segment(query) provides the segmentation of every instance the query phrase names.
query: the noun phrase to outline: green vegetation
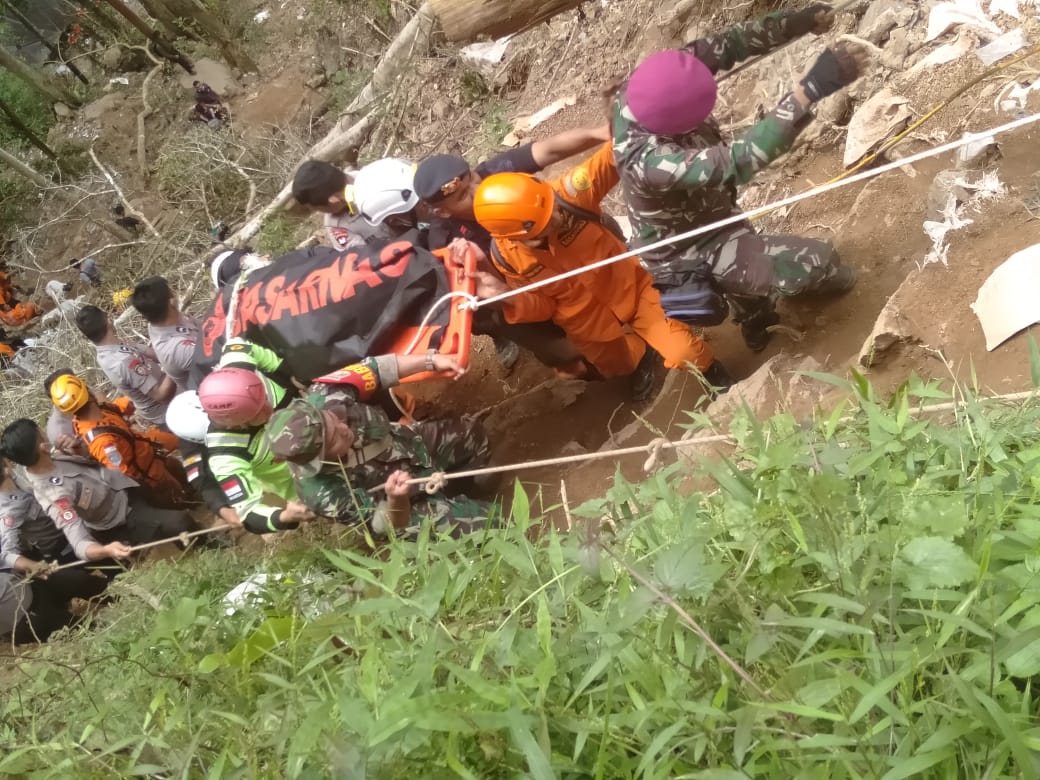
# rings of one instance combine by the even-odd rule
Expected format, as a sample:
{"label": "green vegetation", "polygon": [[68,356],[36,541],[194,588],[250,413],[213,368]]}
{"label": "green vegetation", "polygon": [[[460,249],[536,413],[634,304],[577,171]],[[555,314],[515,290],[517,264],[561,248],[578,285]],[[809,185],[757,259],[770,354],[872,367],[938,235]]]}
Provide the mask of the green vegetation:
{"label": "green vegetation", "polygon": [[[1,773],[37,778],[151,775],[224,778],[423,777],[508,778],[869,778],[1036,777],[1040,740],[1034,684],[1040,671],[1040,445],[1040,403],[1009,409],[967,397],[955,415],[917,414],[917,405],[949,397],[935,384],[912,381],[885,404],[860,382],[853,402],[808,425],[782,414],[762,423],[744,414],[731,427],[737,443],[733,457],[671,465],[637,485],[618,477],[606,497],[578,509],[591,530],[533,536],[528,497],[518,488],[512,502],[512,528],[475,537],[395,543],[377,557],[339,542],[258,560],[225,551],[201,553],[177,565],[156,564],[129,575],[134,595],[101,615],[105,624],[22,663],[0,704]],[[228,617],[221,599],[229,587],[255,570],[286,575],[255,603]],[[747,672],[746,683],[690,627],[691,618]],[[691,492],[691,481],[719,486],[711,493]]]}
{"label": "green vegetation", "polygon": [[[42,139],[46,141],[48,131],[54,125],[54,115],[49,104],[23,82],[4,70],[0,70],[0,99],[19,119]],[[30,150],[32,148],[28,141],[10,126],[4,114],[0,111],[0,147]]]}
{"label": "green vegetation", "polygon": [[283,213],[275,213],[265,220],[257,236],[256,243],[256,248],[259,253],[277,256],[292,251],[306,235],[300,235],[301,231],[309,230],[309,226],[298,221]]}
{"label": "green vegetation", "polygon": [[370,73],[366,71],[344,68],[339,70],[331,76],[328,91],[329,116],[334,118],[341,114],[360,92],[369,79]]}

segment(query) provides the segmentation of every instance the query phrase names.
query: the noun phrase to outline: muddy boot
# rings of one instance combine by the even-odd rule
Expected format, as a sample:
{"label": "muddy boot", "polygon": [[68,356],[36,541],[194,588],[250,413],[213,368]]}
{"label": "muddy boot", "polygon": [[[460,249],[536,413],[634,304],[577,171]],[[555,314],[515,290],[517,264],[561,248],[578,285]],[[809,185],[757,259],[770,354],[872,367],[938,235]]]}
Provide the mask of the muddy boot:
{"label": "muddy boot", "polygon": [[639,402],[647,400],[651,395],[655,385],[658,364],[660,360],[659,354],[652,348],[648,346],[634,373],[630,376],[631,386],[630,396],[632,401]]}
{"label": "muddy boot", "polygon": [[507,372],[512,370],[520,358],[520,348],[515,342],[496,335],[493,339],[497,357],[501,365]]}
{"label": "muddy boot", "polygon": [[840,295],[848,292],[855,286],[857,279],[857,274],[853,268],[846,266],[841,266],[833,270],[835,271],[819,285],[815,292],[821,295]]}
{"label": "muddy boot", "polygon": [[725,392],[736,383],[735,381],[722,364],[716,360],[707,369],[702,372],[703,380],[706,386],[709,397],[713,400]]}
{"label": "muddy boot", "polygon": [[766,348],[771,336],[767,328],[780,322],[779,314],[772,310],[763,310],[744,319],[741,323],[741,332],[746,345],[753,352],[760,352]]}

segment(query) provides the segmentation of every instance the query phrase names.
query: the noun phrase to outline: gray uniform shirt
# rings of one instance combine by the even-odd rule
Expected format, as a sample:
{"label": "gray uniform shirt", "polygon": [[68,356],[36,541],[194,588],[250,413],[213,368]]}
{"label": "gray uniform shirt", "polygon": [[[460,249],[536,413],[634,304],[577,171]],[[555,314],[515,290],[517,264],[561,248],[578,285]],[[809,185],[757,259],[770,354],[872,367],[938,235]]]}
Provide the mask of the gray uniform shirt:
{"label": "gray uniform shirt", "polygon": [[109,530],[126,522],[128,507],[127,489],[139,484],[118,471],[76,458],[62,456],[54,458],[54,469],[47,474],[27,473],[27,478],[39,503],[68,540],[77,558],[86,559],[86,551],[90,544],[96,542],[89,530]]}
{"label": "gray uniform shirt", "polygon": [[374,227],[359,215],[351,216],[348,211],[340,215],[324,214],[324,222],[331,245],[337,249],[344,249],[357,246],[363,246],[369,239],[393,240],[399,237],[400,232],[392,230],[384,224]]}
{"label": "gray uniform shirt", "polygon": [[199,323],[191,316],[181,313],[177,326],[148,326],[149,341],[163,370],[177,385],[178,393],[183,392],[187,389],[188,378],[193,361],[196,342],[199,334]]}
{"label": "gray uniform shirt", "polygon": [[97,359],[99,367],[113,385],[132,400],[140,417],[151,425],[165,426],[165,414],[167,405],[151,399],[148,394],[161,384],[165,376],[162,368],[158,361],[149,354],[146,347],[136,344],[97,345]]}
{"label": "gray uniform shirt", "polygon": [[51,520],[39,504],[32,492],[16,489],[12,491],[0,493],[0,563],[6,567],[13,568],[19,556],[24,555],[27,550],[34,548],[42,553],[56,555],[62,553],[67,546],[67,541],[63,533]]}
{"label": "gray uniform shirt", "polygon": [[56,407],[52,407],[46,423],[46,434],[49,441],[53,444],[63,435],[65,435],[76,438],[72,417],[61,412]]}
{"label": "gray uniform shirt", "polygon": [[32,590],[24,581],[10,574],[0,574],[0,636],[10,634],[18,623],[26,617],[33,601]]}

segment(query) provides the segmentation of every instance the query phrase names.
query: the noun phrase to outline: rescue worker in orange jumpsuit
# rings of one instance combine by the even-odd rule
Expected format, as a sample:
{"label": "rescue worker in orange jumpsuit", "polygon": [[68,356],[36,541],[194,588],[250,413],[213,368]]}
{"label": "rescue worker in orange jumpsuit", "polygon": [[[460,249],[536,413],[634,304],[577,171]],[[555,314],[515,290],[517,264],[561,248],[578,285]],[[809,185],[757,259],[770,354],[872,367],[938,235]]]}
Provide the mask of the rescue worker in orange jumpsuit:
{"label": "rescue worker in orange jumpsuit", "polygon": [[20,303],[16,301],[14,286],[7,272],[0,271],[0,323],[14,327],[20,327],[26,325],[33,319],[41,314],[41,310],[33,303]]}
{"label": "rescue worker in orange jumpsuit", "polygon": [[[733,380],[716,360],[707,344],[680,321],[667,319],[650,275],[634,257],[503,300],[504,315],[508,322],[535,322],[551,319],[564,330],[593,370],[586,371],[587,378],[632,376],[632,400],[645,400],[654,388],[655,349],[669,368],[696,367],[711,388],[728,388]],[[506,280],[506,285],[489,273],[477,273],[477,295],[483,299],[516,288],[626,252],[625,242],[601,211],[601,201],[619,180],[610,145],[605,143],[589,160],[549,183],[527,174],[500,172],[483,180],[476,192],[474,206],[477,221],[493,236],[491,260]]]}
{"label": "rescue worker in orange jumpsuit", "polygon": [[126,396],[109,402],[96,399],[84,381],[75,375],[66,374],[57,378],[51,386],[51,399],[60,412],[72,416],[74,431],[84,442],[93,458],[104,465],[121,472],[138,482],[146,491],[149,502],[163,508],[183,507],[188,500],[186,479],[179,464],[171,454],[177,450],[178,444],[176,435],[153,427],[143,432],[134,429],[126,418],[134,412],[133,403]]}

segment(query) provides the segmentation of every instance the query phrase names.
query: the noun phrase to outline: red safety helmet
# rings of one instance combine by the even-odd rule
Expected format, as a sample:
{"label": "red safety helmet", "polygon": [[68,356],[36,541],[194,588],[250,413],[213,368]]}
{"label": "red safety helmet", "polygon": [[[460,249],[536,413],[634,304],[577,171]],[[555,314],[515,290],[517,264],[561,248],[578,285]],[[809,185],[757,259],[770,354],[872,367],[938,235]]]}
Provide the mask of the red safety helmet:
{"label": "red safety helmet", "polygon": [[543,233],[550,223],[555,205],[554,191],[549,184],[527,174],[509,172],[492,175],[482,180],[475,194],[474,209],[476,220],[496,238],[527,239],[535,237]]}
{"label": "red safety helmet", "polygon": [[199,386],[198,397],[202,407],[213,423],[225,428],[237,428],[248,427],[265,423],[272,413],[272,405],[262,378],[255,372],[240,368],[220,368],[208,375]]}

